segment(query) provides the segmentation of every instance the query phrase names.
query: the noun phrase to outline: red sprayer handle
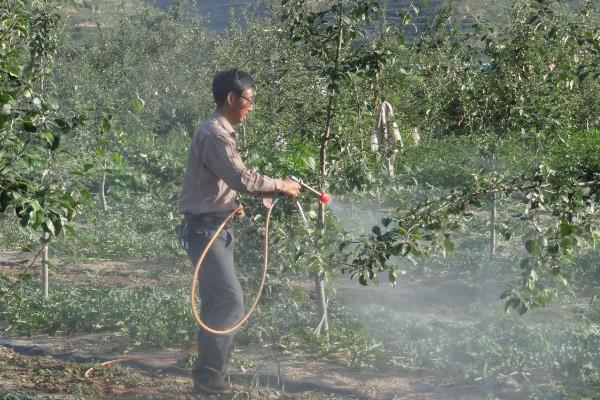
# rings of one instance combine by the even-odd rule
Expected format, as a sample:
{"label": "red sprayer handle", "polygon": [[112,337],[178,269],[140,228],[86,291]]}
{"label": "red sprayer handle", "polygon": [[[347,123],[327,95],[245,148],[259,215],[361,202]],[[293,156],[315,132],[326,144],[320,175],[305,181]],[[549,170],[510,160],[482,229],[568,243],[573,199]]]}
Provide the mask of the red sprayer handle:
{"label": "red sprayer handle", "polygon": [[325,192],[320,192],[320,195],[319,200],[322,204],[326,204],[328,203],[330,198],[329,199],[329,194]]}

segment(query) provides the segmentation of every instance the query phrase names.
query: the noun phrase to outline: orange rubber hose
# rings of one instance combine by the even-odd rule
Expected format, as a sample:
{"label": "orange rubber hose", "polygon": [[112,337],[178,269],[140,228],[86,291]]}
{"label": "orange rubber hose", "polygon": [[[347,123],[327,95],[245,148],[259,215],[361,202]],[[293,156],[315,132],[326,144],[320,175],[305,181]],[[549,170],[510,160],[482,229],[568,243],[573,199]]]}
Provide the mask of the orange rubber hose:
{"label": "orange rubber hose", "polygon": [[153,359],[153,356],[139,356],[137,357],[127,357],[115,359],[103,362],[86,370],[84,376],[90,383],[114,393],[123,394],[127,393],[132,394],[150,396],[160,396],[175,400],[181,398],[181,396],[170,394],[172,393],[163,393],[144,389],[128,388],[122,385],[113,385],[101,382],[92,378],[91,375],[92,371],[117,363],[133,360]]}
{"label": "orange rubber hose", "polygon": [[219,227],[211,239],[207,244],[196,264],[192,282],[191,295],[191,305],[193,314],[196,321],[202,328],[211,333],[219,335],[224,335],[232,332],[239,328],[249,317],[258,303],[265,281],[267,269],[269,232],[269,225],[272,210],[278,199],[275,199],[273,205],[267,209],[265,220],[264,247],[264,255],[263,266],[260,283],[255,296],[250,306],[240,320],[228,327],[222,330],[209,327],[200,317],[196,304],[196,289],[198,274],[206,256],[212,245],[224,227],[242,208],[241,205],[228,216]]}

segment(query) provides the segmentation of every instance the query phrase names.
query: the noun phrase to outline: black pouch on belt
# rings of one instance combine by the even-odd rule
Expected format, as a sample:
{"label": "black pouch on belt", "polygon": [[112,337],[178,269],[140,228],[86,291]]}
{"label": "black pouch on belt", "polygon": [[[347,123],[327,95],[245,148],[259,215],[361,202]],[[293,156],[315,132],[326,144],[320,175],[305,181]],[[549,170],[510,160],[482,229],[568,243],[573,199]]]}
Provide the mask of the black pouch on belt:
{"label": "black pouch on belt", "polygon": [[222,224],[225,219],[224,217],[215,216],[206,214],[194,215],[196,214],[185,214],[184,220],[187,226],[187,232],[194,232],[212,230],[216,230]]}

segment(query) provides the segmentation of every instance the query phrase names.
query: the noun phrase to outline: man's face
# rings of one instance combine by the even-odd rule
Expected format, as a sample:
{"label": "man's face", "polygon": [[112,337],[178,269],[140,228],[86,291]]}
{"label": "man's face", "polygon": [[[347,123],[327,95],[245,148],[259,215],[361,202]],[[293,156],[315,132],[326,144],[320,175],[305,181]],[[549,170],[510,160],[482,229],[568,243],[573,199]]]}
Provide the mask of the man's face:
{"label": "man's face", "polygon": [[236,120],[235,122],[239,123],[243,122],[246,118],[248,113],[253,110],[254,95],[256,95],[252,89],[244,90],[240,96],[233,94],[232,114]]}

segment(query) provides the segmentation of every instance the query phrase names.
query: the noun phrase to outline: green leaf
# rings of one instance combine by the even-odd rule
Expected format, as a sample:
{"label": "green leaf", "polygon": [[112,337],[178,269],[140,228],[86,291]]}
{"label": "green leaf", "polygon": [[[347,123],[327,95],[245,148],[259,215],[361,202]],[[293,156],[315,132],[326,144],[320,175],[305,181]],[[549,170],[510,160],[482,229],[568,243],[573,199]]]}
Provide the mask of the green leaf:
{"label": "green leaf", "polygon": [[112,127],[111,120],[110,122],[109,118],[104,117],[102,120],[101,128],[104,133],[107,133],[111,131]]}
{"label": "green leaf", "polygon": [[478,208],[480,208],[482,207],[482,203],[480,198],[479,197],[475,197],[470,200],[470,204]]}
{"label": "green leaf", "polygon": [[368,272],[369,275],[369,279],[372,280],[375,278],[375,273],[374,271],[370,269]]}
{"label": "green leaf", "polygon": [[22,123],[23,129],[28,132],[32,132],[32,133],[37,131],[37,127],[29,120],[24,120]]}
{"label": "green leaf", "polygon": [[575,241],[573,238],[569,237],[565,237],[561,242],[561,247],[568,250],[573,248]]}
{"label": "green leaf", "polygon": [[359,283],[364,286],[367,286],[368,284],[368,282],[365,275],[364,274],[360,274],[362,275],[359,275]]}
{"label": "green leaf", "polygon": [[380,236],[381,234],[381,230],[379,226],[374,226],[372,227],[372,231],[376,236]]}
{"label": "green leaf", "polygon": [[526,241],[525,245],[525,249],[526,249],[528,253],[532,254],[538,250],[538,245],[536,240],[530,239]]}
{"label": "green leaf", "polygon": [[144,100],[140,98],[137,98],[132,101],[132,104],[136,112],[140,112],[143,108],[145,104]]}
{"label": "green leaf", "polygon": [[28,252],[32,252],[34,249],[34,245],[30,243],[31,244],[24,245],[26,246],[21,247],[21,251],[26,253]]}
{"label": "green leaf", "polygon": [[31,209],[35,212],[39,211],[41,210],[41,206],[38,200],[34,199],[35,200],[31,200],[29,204],[30,204]]}
{"label": "green leaf", "polygon": [[559,245],[557,244],[549,244],[547,247],[547,252],[552,255],[554,255],[558,254],[559,250]]}
{"label": "green leaf", "polygon": [[0,92],[0,104],[4,104],[9,102],[14,99],[13,98],[13,97],[10,93],[6,92]]}
{"label": "green leaf", "polygon": [[117,164],[121,164],[122,163],[122,159],[120,154],[117,152],[112,152],[111,154],[111,158],[113,162]]}
{"label": "green leaf", "polygon": [[572,225],[566,222],[562,221],[560,224],[559,228],[561,237],[569,236],[570,235],[575,231],[575,227]]}
{"label": "green leaf", "polygon": [[80,193],[82,198],[87,201],[90,201],[92,197],[92,196],[89,190],[87,189],[81,189]]}
{"label": "green leaf", "polygon": [[532,282],[537,282],[539,278],[539,276],[536,270],[534,269],[533,268],[530,272],[530,278]]}
{"label": "green leaf", "polygon": [[74,235],[75,235],[76,231],[74,227],[70,225],[64,225],[63,227],[69,234]]}
{"label": "green leaf", "polygon": [[52,143],[53,139],[53,135],[52,133],[47,131],[44,131],[39,134],[45,139],[48,144]]}
{"label": "green leaf", "polygon": [[35,219],[33,225],[34,228],[36,228],[40,226],[44,223],[45,219],[45,217],[44,212],[40,210],[35,213]]}
{"label": "green leaf", "polygon": [[305,157],[307,158],[303,158],[302,160],[304,167],[311,171],[315,171],[316,169],[316,162],[314,158],[312,157]]}
{"label": "green leaf", "polygon": [[454,251],[455,247],[454,243],[451,241],[447,239],[443,241],[443,243],[445,251],[450,252]]}
{"label": "green leaf", "polygon": [[7,70],[8,74],[12,77],[19,78],[21,74],[23,66],[9,64],[5,69]]}
{"label": "green leaf", "polygon": [[59,148],[60,142],[60,135],[54,134],[52,136],[52,141],[48,143],[47,147],[48,147],[49,150],[54,151]]}
{"label": "green leaf", "polygon": [[45,232],[52,234],[50,235],[55,235],[55,227],[53,222],[48,217],[42,224],[42,228],[44,231]]}

